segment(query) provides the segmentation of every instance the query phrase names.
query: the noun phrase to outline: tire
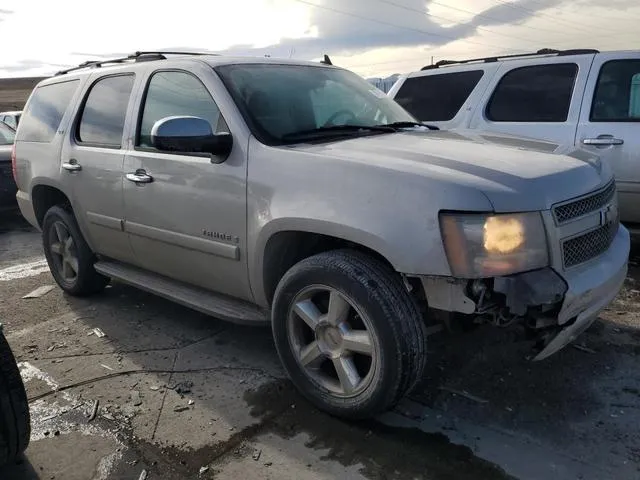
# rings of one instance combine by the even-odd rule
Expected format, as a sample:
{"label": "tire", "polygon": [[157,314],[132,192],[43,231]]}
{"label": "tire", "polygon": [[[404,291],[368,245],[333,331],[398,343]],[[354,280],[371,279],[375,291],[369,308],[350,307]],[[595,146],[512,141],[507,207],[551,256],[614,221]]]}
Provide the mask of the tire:
{"label": "tire", "polygon": [[5,338],[0,330],[0,466],[15,461],[26,449],[29,443],[31,430],[29,406],[23,382],[13,354]]}
{"label": "tire", "polygon": [[[422,378],[426,364],[426,334],[423,319],[416,304],[405,288],[399,275],[384,263],[355,251],[338,250],[319,254],[301,261],[289,270],[280,281],[275,293],[272,309],[272,329],[278,354],[294,385],[316,407],[333,415],[351,419],[368,418],[393,408]],[[334,302],[343,306],[345,300],[350,306],[333,310],[344,312],[337,316],[347,321],[333,321],[334,316],[326,305],[330,305],[334,295],[342,300]],[[367,340],[362,343],[347,340],[357,337]],[[343,377],[338,376],[338,367],[342,366]],[[310,362],[311,368],[305,368],[302,362]],[[331,378],[332,366],[337,380]],[[309,301],[318,307],[316,311],[310,306]],[[329,290],[326,296],[323,290],[327,286]],[[343,373],[354,372],[354,367],[357,375]],[[300,318],[305,325],[299,326]]]}
{"label": "tire", "polygon": [[[98,273],[94,268],[96,257],[89,247],[80,230],[73,214],[59,206],[54,206],[47,211],[43,223],[43,244],[45,256],[52,274],[58,285],[67,293],[74,296],[85,296],[101,292],[109,282],[109,278]],[[71,238],[70,248],[61,253],[59,249],[66,249],[67,241],[62,241],[60,232],[66,231],[67,239]],[[68,254],[69,259],[73,258],[74,266],[70,267],[71,263],[63,260],[63,256]]]}

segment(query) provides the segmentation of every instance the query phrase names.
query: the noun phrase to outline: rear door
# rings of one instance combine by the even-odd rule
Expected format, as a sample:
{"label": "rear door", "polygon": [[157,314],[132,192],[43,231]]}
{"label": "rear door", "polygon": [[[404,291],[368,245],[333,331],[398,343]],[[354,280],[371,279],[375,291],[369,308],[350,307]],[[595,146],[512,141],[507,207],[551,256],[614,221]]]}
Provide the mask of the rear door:
{"label": "rear door", "polygon": [[94,76],[82,102],[75,120],[71,128],[70,141],[62,147],[62,170],[68,189],[71,193],[75,213],[84,228],[84,232],[88,237],[93,248],[97,253],[123,261],[132,261],[133,253],[123,226],[124,216],[123,193],[123,164],[124,160],[123,139],[128,110],[136,77],[131,71],[107,76]]}
{"label": "rear door", "polygon": [[621,221],[629,223],[640,223],[640,52],[614,53],[597,54],[587,85],[576,138],[576,143],[610,160],[617,180],[619,196]]}
{"label": "rear door", "polygon": [[544,140],[565,145],[573,145],[584,89],[594,55],[590,54],[570,57],[549,57],[541,59],[515,60],[502,61],[494,83],[486,92],[469,127],[490,132],[501,133]]}

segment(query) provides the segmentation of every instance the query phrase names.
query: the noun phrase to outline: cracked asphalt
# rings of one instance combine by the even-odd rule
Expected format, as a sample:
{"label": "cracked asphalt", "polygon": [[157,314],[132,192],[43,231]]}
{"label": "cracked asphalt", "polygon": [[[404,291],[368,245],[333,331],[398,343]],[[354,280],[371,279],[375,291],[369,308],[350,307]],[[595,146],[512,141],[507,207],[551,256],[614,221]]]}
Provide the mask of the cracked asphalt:
{"label": "cracked asphalt", "polygon": [[368,422],[347,423],[317,412],[296,394],[280,366],[268,328],[248,328],[225,323],[116,282],[101,295],[86,299],[69,298],[56,287],[38,299],[21,298],[38,287],[55,284],[41,256],[40,235],[17,216],[0,217],[0,317],[20,366],[30,400],[32,424],[31,444],[22,461],[0,470],[0,479],[138,480],[145,470],[149,479],[243,478],[304,479],[344,478],[363,479],[640,479],[640,284],[640,260],[633,252],[628,280],[619,297],[577,344],[543,362],[529,362],[529,345],[518,338],[518,331],[481,328],[463,336],[440,334],[429,337],[430,366],[420,387],[394,411]]}

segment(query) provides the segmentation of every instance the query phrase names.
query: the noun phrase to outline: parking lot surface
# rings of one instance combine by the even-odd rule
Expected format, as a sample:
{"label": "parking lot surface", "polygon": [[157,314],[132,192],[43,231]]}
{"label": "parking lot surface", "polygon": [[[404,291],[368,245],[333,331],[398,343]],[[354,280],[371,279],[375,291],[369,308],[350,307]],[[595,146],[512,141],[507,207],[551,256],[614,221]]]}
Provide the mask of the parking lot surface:
{"label": "parking lot surface", "polygon": [[[346,478],[385,479],[636,479],[640,477],[640,268],[634,253],[625,288],[606,312],[577,342],[544,362],[529,362],[529,347],[516,330],[479,329],[463,336],[440,334],[429,337],[430,365],[421,387],[393,411],[371,422],[348,423],[317,412],[296,394],[279,364],[268,328],[248,328],[225,323],[115,282],[100,296],[82,299],[65,296],[54,284],[41,251],[40,235],[17,216],[8,215],[0,219],[0,318],[20,366],[31,403],[32,441],[23,461],[0,471],[1,479],[111,479],[189,479],[193,478],[294,479]],[[39,288],[37,298],[22,298]]]}

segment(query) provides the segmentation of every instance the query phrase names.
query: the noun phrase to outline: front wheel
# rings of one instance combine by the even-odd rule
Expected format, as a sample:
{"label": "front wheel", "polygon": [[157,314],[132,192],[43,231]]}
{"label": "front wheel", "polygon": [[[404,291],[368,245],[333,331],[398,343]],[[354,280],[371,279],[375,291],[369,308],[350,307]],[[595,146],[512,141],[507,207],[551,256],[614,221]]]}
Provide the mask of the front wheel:
{"label": "front wheel", "polygon": [[317,407],[334,415],[349,418],[366,418],[390,409],[421,379],[425,365],[426,338],[423,320],[415,303],[406,290],[399,276],[382,262],[357,252],[341,250],[316,255],[298,263],[281,280],[276,291],[272,312],[272,327],[278,353],[285,368],[299,391]]}

